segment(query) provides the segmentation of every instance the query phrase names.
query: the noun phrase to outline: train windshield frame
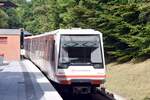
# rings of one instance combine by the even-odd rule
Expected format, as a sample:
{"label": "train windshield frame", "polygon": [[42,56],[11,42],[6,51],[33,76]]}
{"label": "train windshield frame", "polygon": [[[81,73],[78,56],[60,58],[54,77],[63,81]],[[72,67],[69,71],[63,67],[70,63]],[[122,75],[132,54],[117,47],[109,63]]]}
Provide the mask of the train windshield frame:
{"label": "train windshield frame", "polygon": [[61,35],[60,38],[60,42],[59,59],[59,64],[75,65],[79,64],[80,65],[82,64],[83,65],[100,64],[101,66],[99,67],[103,68],[103,60],[102,51],[100,35],[98,34],[93,34],[91,35]]}

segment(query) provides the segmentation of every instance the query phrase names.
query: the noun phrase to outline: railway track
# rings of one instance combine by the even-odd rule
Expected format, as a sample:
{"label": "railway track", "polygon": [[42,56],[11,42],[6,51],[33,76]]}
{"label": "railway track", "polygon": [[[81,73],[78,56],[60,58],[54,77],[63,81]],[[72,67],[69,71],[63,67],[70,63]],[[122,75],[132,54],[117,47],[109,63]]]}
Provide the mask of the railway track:
{"label": "railway track", "polygon": [[115,99],[108,96],[100,92],[96,92],[98,93],[94,93],[86,95],[75,95],[77,96],[72,95],[66,96],[62,96],[63,98],[63,100],[115,100]]}
{"label": "railway track", "polygon": [[50,80],[51,83],[55,88],[61,96],[63,99],[64,100],[115,100],[115,99],[111,93],[106,92],[104,88],[98,89],[97,89],[95,93],[88,94],[82,95],[84,94],[80,95],[82,94],[78,95],[67,94],[63,94],[61,90],[62,90],[61,87],[58,86],[58,84],[56,84]]}

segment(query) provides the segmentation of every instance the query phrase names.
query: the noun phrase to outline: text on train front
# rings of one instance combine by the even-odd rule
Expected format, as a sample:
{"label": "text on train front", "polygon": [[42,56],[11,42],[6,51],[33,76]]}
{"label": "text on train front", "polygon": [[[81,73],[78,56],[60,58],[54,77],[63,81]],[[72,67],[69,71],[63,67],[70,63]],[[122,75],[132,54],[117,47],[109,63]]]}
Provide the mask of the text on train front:
{"label": "text on train front", "polygon": [[101,45],[100,42],[100,36],[98,35],[61,35],[60,47],[59,62],[58,68],[61,69],[66,69],[70,66],[75,66],[77,65],[82,66],[86,65],[85,66],[89,65],[99,69],[104,67],[103,65]]}

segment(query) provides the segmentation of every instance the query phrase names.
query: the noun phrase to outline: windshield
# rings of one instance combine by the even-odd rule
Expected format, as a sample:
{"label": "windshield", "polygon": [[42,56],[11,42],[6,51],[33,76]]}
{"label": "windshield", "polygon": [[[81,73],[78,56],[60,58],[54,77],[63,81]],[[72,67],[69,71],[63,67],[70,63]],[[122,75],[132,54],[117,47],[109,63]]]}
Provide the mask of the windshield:
{"label": "windshield", "polygon": [[99,35],[87,35],[89,36],[82,35],[78,36],[72,35],[63,35],[65,36],[61,36],[60,54],[59,63],[70,63],[68,64],[75,63],[90,63],[88,64],[95,63],[102,63],[102,59],[100,43],[100,39]]}

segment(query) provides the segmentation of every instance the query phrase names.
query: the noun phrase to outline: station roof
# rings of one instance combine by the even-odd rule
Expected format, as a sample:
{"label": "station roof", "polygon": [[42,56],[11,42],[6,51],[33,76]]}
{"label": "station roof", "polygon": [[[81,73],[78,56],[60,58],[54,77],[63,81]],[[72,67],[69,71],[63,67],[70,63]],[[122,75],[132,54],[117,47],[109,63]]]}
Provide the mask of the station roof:
{"label": "station roof", "polygon": [[20,35],[21,30],[19,29],[0,29],[0,35]]}
{"label": "station roof", "polygon": [[9,8],[13,7],[17,7],[17,5],[10,1],[0,1],[0,7]]}
{"label": "station roof", "polygon": [[24,31],[24,35],[28,36],[31,35],[33,35],[27,31]]}

